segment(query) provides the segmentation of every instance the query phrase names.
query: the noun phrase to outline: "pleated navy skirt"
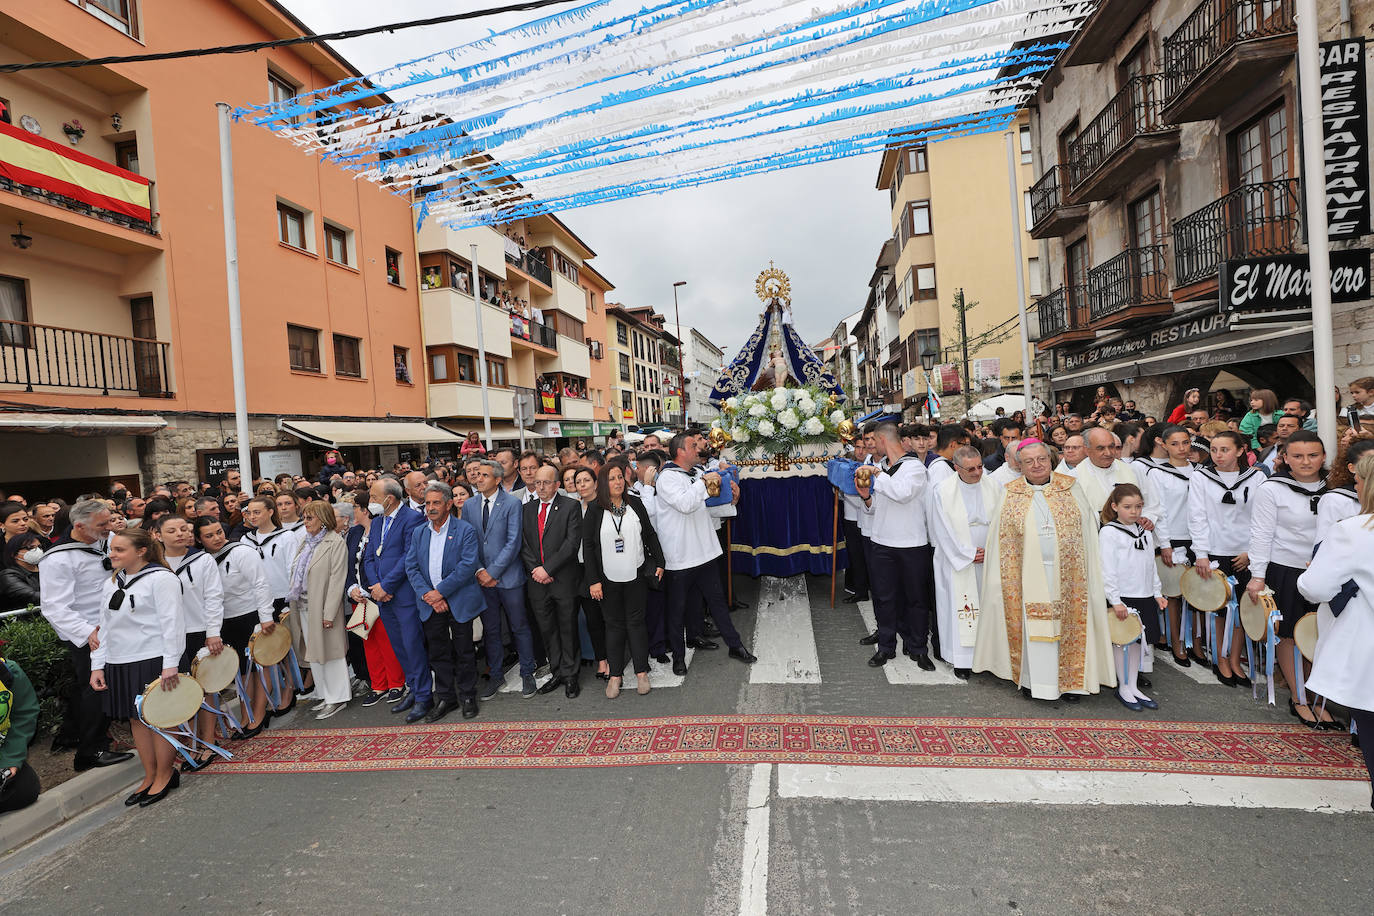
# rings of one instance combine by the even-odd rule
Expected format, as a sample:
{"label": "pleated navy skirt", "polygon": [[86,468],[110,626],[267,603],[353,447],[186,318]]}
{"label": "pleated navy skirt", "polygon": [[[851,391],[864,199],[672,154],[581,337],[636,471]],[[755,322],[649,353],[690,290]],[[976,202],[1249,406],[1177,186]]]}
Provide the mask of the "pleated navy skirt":
{"label": "pleated navy skirt", "polygon": [[100,694],[104,713],[112,719],[136,719],[135,699],[142,695],[148,684],[160,678],[163,658],[159,657],[128,663],[107,663],[104,672],[107,689]]}

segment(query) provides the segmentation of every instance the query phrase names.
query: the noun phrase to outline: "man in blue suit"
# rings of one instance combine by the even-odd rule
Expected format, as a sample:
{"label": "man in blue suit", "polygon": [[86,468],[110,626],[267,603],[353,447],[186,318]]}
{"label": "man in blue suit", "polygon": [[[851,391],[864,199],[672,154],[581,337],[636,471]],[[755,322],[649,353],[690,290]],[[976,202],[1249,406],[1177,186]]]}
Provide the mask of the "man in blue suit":
{"label": "man in blue suit", "polygon": [[469,467],[469,478],[479,492],[463,504],[462,518],[479,532],[481,556],[476,578],[484,594],[486,608],[482,613],[485,649],[490,667],[490,680],[481,698],[489,699],[497,693],[503,681],[501,624],[503,608],[516,646],[522,680],[522,696],[529,699],[536,694],[534,645],[525,607],[525,572],[520,559],[521,539],[521,499],[501,487],[503,469],[497,461],[483,460]]}
{"label": "man in blue suit", "polygon": [[452,487],[434,480],[423,491],[426,524],[414,530],[406,560],[407,575],[418,600],[417,607],[428,645],[428,662],[434,673],[436,701],[432,708],[417,703],[407,716],[407,722],[419,721],[437,722],[461,704],[464,719],[478,715],[476,696],[477,674],[472,622],[485,608],[484,596],[474,576],[479,564],[479,538],[473,525],[451,515]]}
{"label": "man in blue suit", "polygon": [[417,705],[429,708],[431,695],[431,681],[421,622],[416,605],[416,596],[406,574],[405,560],[412,532],[424,522],[423,517],[405,504],[405,491],[397,478],[379,478],[371,487],[369,509],[374,515],[367,548],[363,556],[361,585],[377,604],[389,639],[405,676],[408,694],[390,708],[393,713],[404,712]]}

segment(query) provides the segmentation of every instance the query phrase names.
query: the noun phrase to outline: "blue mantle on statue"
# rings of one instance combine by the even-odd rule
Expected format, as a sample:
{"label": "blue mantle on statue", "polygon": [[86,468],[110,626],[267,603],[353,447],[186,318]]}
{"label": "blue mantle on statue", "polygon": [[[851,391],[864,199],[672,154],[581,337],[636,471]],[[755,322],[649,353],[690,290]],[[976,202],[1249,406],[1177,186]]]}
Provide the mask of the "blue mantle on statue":
{"label": "blue mantle on statue", "polygon": [[[831,573],[833,520],[835,508],[834,489],[825,476],[742,479],[738,516],[732,520],[731,541],[732,571],[753,577],[768,576],[785,577],[803,573],[827,576]],[[843,524],[838,529],[838,571],[847,568]]]}

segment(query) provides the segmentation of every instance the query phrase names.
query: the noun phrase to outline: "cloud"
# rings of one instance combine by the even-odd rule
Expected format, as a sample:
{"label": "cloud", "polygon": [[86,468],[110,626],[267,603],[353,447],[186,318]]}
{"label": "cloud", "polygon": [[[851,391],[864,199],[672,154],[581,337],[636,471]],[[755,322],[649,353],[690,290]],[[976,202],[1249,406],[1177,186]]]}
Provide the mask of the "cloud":
{"label": "cloud", "polygon": [[[674,323],[672,282],[687,281],[679,291],[682,324],[698,327],[731,358],[756,325],[762,306],[754,296],[754,277],[772,261],[791,277],[794,323],[807,343],[828,335],[842,318],[862,307],[879,247],[889,234],[890,218],[887,196],[874,188],[879,157],[869,155],[558,213],[598,254],[592,265],[616,285],[612,299],[633,307],[653,306]],[[364,73],[455,46],[534,16],[526,13],[337,42],[335,48]],[[309,27],[320,32],[417,18],[489,4],[471,1],[394,0],[382,7],[356,0],[285,0],[285,5]]]}

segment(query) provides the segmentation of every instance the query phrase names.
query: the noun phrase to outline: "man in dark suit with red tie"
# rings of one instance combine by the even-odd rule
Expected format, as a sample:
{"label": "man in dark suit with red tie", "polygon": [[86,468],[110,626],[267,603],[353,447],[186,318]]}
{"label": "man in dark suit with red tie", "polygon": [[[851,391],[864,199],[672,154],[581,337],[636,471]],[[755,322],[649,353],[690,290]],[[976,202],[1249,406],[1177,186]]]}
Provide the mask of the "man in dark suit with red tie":
{"label": "man in dark suit with red tie", "polygon": [[567,496],[558,495],[558,472],[551,464],[542,464],[534,474],[534,487],[537,498],[523,505],[521,558],[530,577],[527,587],[531,608],[544,640],[553,677],[538,692],[548,694],[563,683],[567,697],[576,697],[580,692],[579,676],[581,652],[577,621],[576,593],[581,574],[577,551],[581,540],[581,511],[577,501]]}

